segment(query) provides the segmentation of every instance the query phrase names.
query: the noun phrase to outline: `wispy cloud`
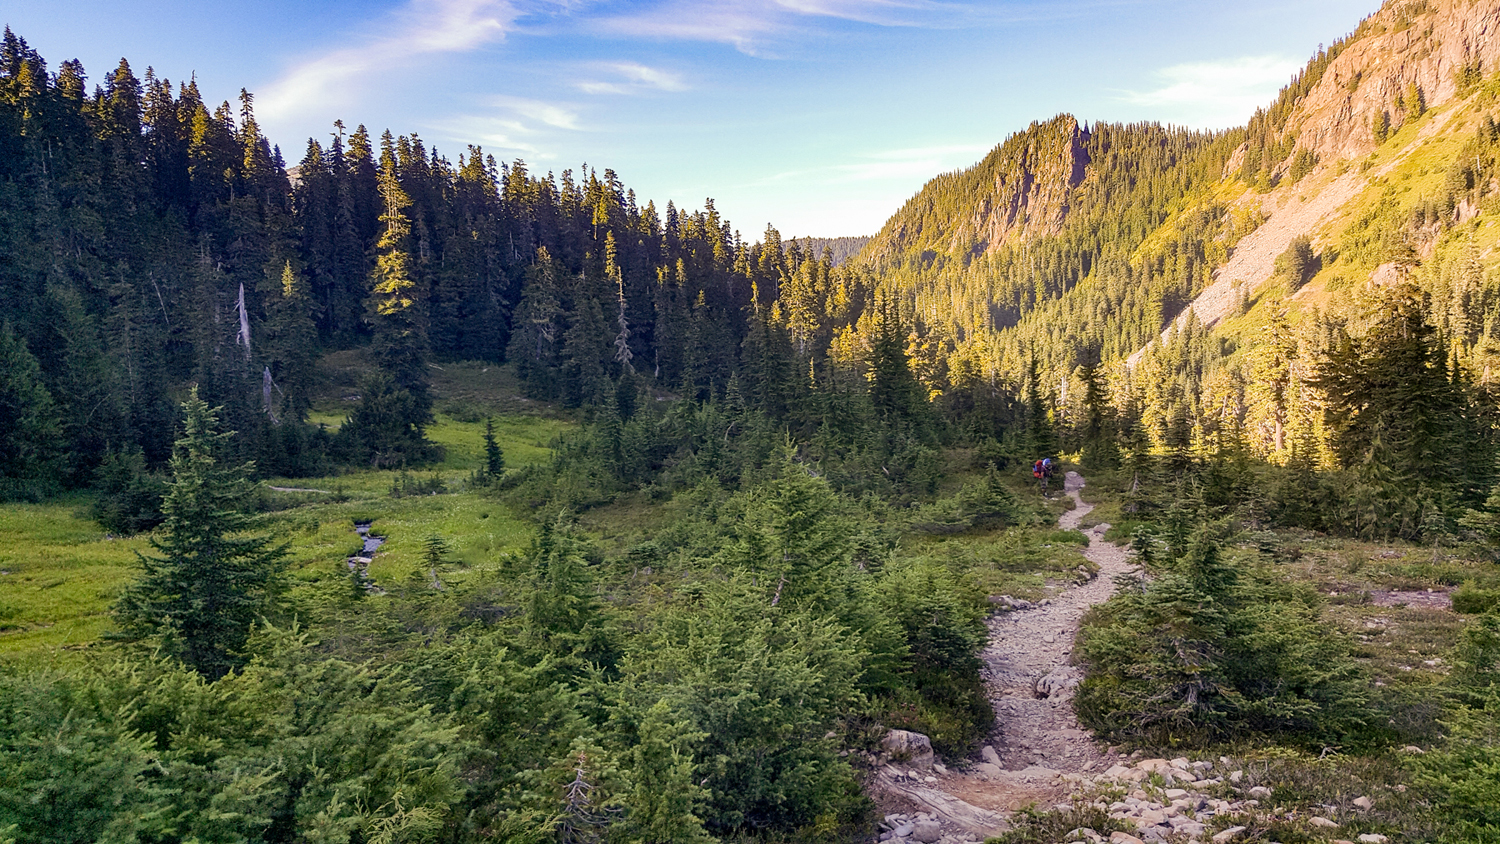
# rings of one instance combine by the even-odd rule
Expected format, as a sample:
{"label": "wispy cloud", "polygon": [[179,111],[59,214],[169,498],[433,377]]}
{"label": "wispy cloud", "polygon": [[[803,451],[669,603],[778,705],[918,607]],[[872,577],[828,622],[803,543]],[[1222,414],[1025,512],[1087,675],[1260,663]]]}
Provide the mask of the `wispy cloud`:
{"label": "wispy cloud", "polygon": [[490,154],[496,154],[503,158],[517,156],[533,161],[555,158],[543,144],[537,142],[534,131],[526,125],[504,117],[477,115],[455,117],[429,124],[430,128],[439,136],[461,139],[466,143],[478,145]]}
{"label": "wispy cloud", "polygon": [[1302,66],[1302,62],[1280,56],[1254,56],[1227,59],[1215,62],[1186,63],[1159,69],[1155,74],[1161,86],[1148,91],[1121,91],[1119,100],[1138,105],[1159,108],[1170,113],[1170,119],[1208,128],[1222,128],[1243,123],[1251,116],[1256,108],[1266,105]]}
{"label": "wispy cloud", "polygon": [[520,14],[508,0],[412,0],[355,43],[337,47],[302,61],[274,82],[258,99],[257,106],[263,114],[281,119],[311,111],[327,111],[329,104],[344,101],[372,86],[389,79],[391,75],[435,55],[467,52],[503,38]]}
{"label": "wispy cloud", "polygon": [[569,104],[502,95],[484,97],[482,102],[494,109],[489,113],[459,115],[428,124],[438,137],[450,138],[458,142],[479,144],[490,152],[522,156],[529,160],[548,160],[556,157],[557,129],[569,132],[585,131],[577,111]]}
{"label": "wispy cloud", "polygon": [[488,97],[489,104],[520,119],[515,122],[524,131],[531,131],[525,121],[531,121],[555,128],[570,130],[580,130],[577,112],[567,105],[526,98],[502,95]]}
{"label": "wispy cloud", "polygon": [[[675,92],[686,90],[687,86],[680,75],[672,72],[632,62],[599,63],[591,67],[597,78],[585,79],[574,84],[578,89],[589,94],[635,94],[653,90]],[[597,77],[610,77],[604,80]]]}
{"label": "wispy cloud", "polygon": [[819,168],[784,171],[760,180],[755,184],[766,185],[791,181],[808,182],[827,185],[839,185],[896,180],[907,183],[915,179],[922,181],[958,167],[971,165],[992,147],[980,144],[951,144],[878,151],[858,154],[853,161]]}
{"label": "wispy cloud", "polygon": [[767,55],[768,43],[795,30],[799,19],[811,17],[840,19],[887,27],[948,27],[990,16],[987,11],[963,3],[928,0],[730,0],[709,4],[680,0],[672,0],[633,13],[602,17],[596,23],[603,31],[618,35],[666,40],[687,40],[729,44],[750,55]]}

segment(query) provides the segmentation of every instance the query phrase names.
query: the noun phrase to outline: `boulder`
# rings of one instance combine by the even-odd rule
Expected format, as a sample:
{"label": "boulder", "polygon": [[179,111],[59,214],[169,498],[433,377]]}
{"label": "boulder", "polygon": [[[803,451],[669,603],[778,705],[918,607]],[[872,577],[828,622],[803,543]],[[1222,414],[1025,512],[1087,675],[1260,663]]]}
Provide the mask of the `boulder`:
{"label": "boulder", "polygon": [[891,758],[904,761],[913,767],[925,770],[931,768],[935,760],[929,737],[923,734],[904,730],[893,729],[889,731],[882,740],[882,747]]}
{"label": "boulder", "polygon": [[1309,825],[1316,827],[1329,829],[1336,828],[1340,825],[1329,819],[1318,816],[1313,816],[1308,820]]}
{"label": "boulder", "polygon": [[1362,796],[1355,799],[1352,803],[1359,810],[1367,812],[1371,810],[1373,806],[1373,801],[1367,796]]}
{"label": "boulder", "polygon": [[1111,844],[1145,844],[1142,840],[1136,837],[1120,831],[1114,831],[1109,840]]}
{"label": "boulder", "polygon": [[924,844],[933,844],[943,836],[941,824],[934,820],[922,820],[915,823],[911,838]]}
{"label": "boulder", "polygon": [[1212,841],[1216,844],[1226,844],[1242,835],[1247,828],[1243,826],[1235,826],[1224,830],[1212,836]]}
{"label": "boulder", "polygon": [[1389,840],[1387,836],[1380,834],[1369,833],[1365,834],[1361,834],[1357,837],[1360,844],[1386,844]]}
{"label": "boulder", "polygon": [[1001,762],[1000,758],[996,750],[992,746],[986,745],[981,748],[981,757],[984,761],[994,765],[999,766]]}

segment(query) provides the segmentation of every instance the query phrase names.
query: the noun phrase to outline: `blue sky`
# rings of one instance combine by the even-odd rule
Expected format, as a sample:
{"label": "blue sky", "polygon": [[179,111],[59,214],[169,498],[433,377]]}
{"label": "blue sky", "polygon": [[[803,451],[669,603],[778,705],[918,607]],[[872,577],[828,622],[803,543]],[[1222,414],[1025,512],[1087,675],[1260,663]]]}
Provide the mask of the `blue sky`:
{"label": "blue sky", "polygon": [[1054,2],[969,2],[934,0],[648,0],[399,0],[375,2],[248,2],[71,0],[24,4],[5,0],[0,17],[55,66],[76,56],[97,81],[125,55],[140,75],[148,65],[175,82],[195,73],[205,97],[216,102],[251,89],[263,129],[295,164],[310,137],[328,138],[333,120],[419,135],[453,160],[472,142],[502,160],[524,159],[532,171],[612,167],[639,198],[697,209],[708,196],[747,238],[756,240],[769,222],[785,236],[870,234],[933,175],[971,165],[1007,135],[1064,111],[1087,121],[1156,121],[1210,129],[1242,124],[1281,87],[1318,47],[1343,35],[1379,6],[1377,0],[1242,0],[1232,3],[1173,0],[1058,0]]}

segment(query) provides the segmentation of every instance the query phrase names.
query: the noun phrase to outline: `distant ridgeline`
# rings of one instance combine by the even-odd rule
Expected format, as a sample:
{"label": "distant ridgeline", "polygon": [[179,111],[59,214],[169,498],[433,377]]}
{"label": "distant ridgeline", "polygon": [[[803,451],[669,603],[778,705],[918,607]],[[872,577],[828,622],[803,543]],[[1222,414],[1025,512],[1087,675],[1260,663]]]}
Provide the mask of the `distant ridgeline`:
{"label": "distant ridgeline", "polygon": [[839,266],[861,251],[872,238],[868,236],[854,236],[852,237],[807,237],[794,239],[803,249],[808,254],[821,257],[826,251],[830,257],[834,266]]}

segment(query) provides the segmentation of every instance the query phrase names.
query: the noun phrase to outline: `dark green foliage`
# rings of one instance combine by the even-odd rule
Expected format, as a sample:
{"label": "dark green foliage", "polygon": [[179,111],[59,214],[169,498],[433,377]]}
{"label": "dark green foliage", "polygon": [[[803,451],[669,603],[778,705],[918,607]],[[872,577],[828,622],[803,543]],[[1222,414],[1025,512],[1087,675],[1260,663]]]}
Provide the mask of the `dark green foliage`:
{"label": "dark green foliage", "polygon": [[1313,252],[1309,238],[1302,236],[1293,239],[1285,251],[1277,257],[1273,269],[1273,277],[1284,284],[1289,293],[1294,292],[1301,287],[1317,273],[1321,265],[1321,260]]}
{"label": "dark green foliage", "polygon": [[1159,565],[1154,579],[1135,582],[1087,617],[1078,651],[1089,672],[1074,703],[1084,722],[1115,737],[1160,742],[1213,740],[1254,733],[1300,734],[1314,740],[1340,737],[1358,728],[1364,692],[1346,644],[1320,624],[1315,597],[1253,568],[1244,570],[1225,559],[1216,529],[1199,529],[1190,544]]}
{"label": "dark green foliage", "polygon": [[526,584],[525,640],[529,649],[550,659],[554,670],[561,673],[574,672],[581,676],[592,670],[613,671],[619,658],[616,634],[606,609],[595,594],[588,546],[568,522],[565,514],[544,525],[528,557],[529,571]]}
{"label": "dark green foliage", "polygon": [[1454,654],[1454,670],[1448,682],[1455,702],[1443,723],[1446,735],[1442,745],[1412,762],[1419,782],[1435,796],[1434,809],[1449,827],[1443,841],[1459,842],[1500,840],[1500,613],[1493,609],[1470,622]]}
{"label": "dark green foliage", "polygon": [[1428,323],[1428,295],[1409,282],[1385,290],[1376,313],[1376,323],[1363,341],[1340,334],[1315,380],[1327,397],[1325,419],[1341,464],[1355,470],[1355,485],[1349,492],[1352,526],[1363,535],[1418,536],[1434,511],[1446,508],[1445,498],[1472,490],[1489,474],[1491,459],[1476,460],[1466,445],[1479,439],[1474,416],[1461,385],[1454,381],[1435,329]]}
{"label": "dark green foliage", "polygon": [[835,820],[852,816],[863,803],[847,763],[837,756],[838,745],[829,737],[840,714],[858,699],[855,682],[860,672],[856,641],[835,623],[787,608],[768,613],[765,589],[735,581],[706,595],[701,605],[668,612],[632,652],[626,666],[627,681],[641,692],[661,696],[703,739],[695,743],[695,779],[707,793],[705,824],[712,833],[759,830],[791,832],[825,817]]}
{"label": "dark green foliage", "polygon": [[108,531],[126,535],[152,529],[163,521],[162,504],[169,487],[168,479],[147,471],[143,453],[137,448],[108,453],[98,469],[96,484],[99,493],[93,505],[93,517]]}
{"label": "dark green foliage", "polygon": [[1288,172],[1288,179],[1293,183],[1300,181],[1303,177],[1310,173],[1317,164],[1317,156],[1310,150],[1304,148],[1298,150],[1294,157]]}
{"label": "dark green foliage", "polygon": [[1481,615],[1500,606],[1500,589],[1485,589],[1477,587],[1472,584],[1467,584],[1452,593],[1453,608],[1455,612],[1473,615]]}
{"label": "dark green foliage", "polygon": [[62,442],[58,435],[59,423],[53,401],[42,381],[37,363],[9,325],[0,323],[0,501],[37,500],[56,490],[58,477],[62,468]]}
{"label": "dark green foliage", "polygon": [[484,458],[484,472],[488,478],[498,480],[503,474],[505,470],[505,462],[503,453],[496,440],[494,434],[493,417],[487,417],[483,438]]}
{"label": "dark green foliage", "polygon": [[0,676],[0,830],[14,823],[20,841],[37,842],[248,840],[272,842],[367,839],[382,830],[413,841],[436,834],[459,792],[455,731],[416,698],[416,687],[388,672],[320,657],[299,632],[268,629],[256,642],[261,655],[239,673],[211,682],[169,663],[105,664],[75,675]]}
{"label": "dark green foliage", "polygon": [[917,695],[913,706],[899,709],[892,725],[928,734],[936,751],[947,759],[963,758],[972,753],[993,723],[995,716],[981,678],[981,665],[977,655],[987,637],[980,602],[957,583],[951,573],[930,563],[917,563],[886,569],[879,584],[878,602],[884,616],[899,627],[905,640],[905,670],[911,673],[908,682]]}
{"label": "dark green foliage", "polygon": [[714,840],[706,833],[697,812],[705,793],[693,780],[692,747],[707,736],[693,731],[689,723],[674,719],[670,708],[665,701],[659,701],[647,710],[638,729],[639,740],[632,752],[630,768],[632,786],[624,840],[630,844],[706,844]]}
{"label": "dark green foliage", "polygon": [[250,486],[246,478],[253,466],[226,464],[224,458],[232,432],[218,431],[217,412],[199,398],[195,389],[184,404],[184,433],[173,452],[171,481],[162,503],[164,520],[160,535],[150,541],[155,554],[139,556],[143,575],[122,595],[115,612],[128,635],[139,638],[150,637],[201,675],[216,679],[244,661],[244,647],[253,623],[271,610],[280,587],[285,546],[275,546],[269,537],[252,534],[253,523],[244,511]]}
{"label": "dark green foliage", "polygon": [[370,375],[363,384],[359,404],[339,429],[337,445],[350,460],[377,468],[388,468],[422,464],[436,456],[436,447],[426,440],[424,415],[419,400],[407,390],[401,388],[392,377],[383,372]]}

